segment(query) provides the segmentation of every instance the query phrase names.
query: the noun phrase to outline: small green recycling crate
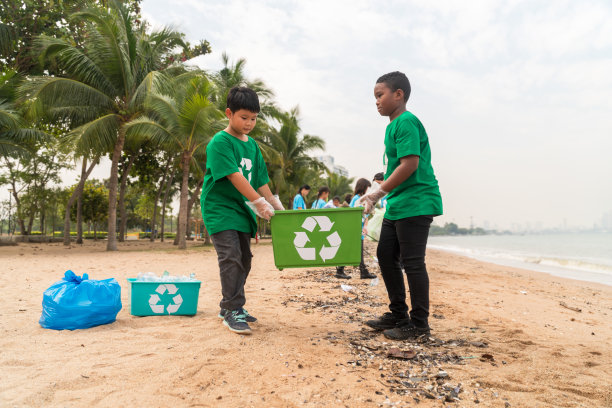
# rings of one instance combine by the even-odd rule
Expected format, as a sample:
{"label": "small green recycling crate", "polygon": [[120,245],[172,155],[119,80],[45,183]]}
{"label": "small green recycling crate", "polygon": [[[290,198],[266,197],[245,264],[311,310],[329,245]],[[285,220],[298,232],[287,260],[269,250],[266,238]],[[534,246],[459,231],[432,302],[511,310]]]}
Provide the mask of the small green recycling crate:
{"label": "small green recycling crate", "polygon": [[130,314],[137,316],[170,315],[196,315],[199,293],[201,281],[141,281],[135,278],[128,278],[131,288],[131,302]]}
{"label": "small green recycling crate", "polygon": [[331,208],[329,209],[276,211],[271,220],[271,230],[275,265],[280,269],[289,268],[324,266],[346,266],[359,265],[361,258],[361,248],[362,208]]}

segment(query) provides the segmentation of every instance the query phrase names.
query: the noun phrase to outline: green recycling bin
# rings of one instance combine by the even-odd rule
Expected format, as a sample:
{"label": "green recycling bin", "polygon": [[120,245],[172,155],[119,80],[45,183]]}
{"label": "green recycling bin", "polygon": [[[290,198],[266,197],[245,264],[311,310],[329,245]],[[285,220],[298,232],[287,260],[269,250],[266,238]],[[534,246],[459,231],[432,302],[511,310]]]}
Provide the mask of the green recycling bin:
{"label": "green recycling bin", "polygon": [[271,220],[272,239],[275,265],[280,269],[292,267],[339,266],[359,265],[361,258],[361,250],[362,208],[333,208],[329,209],[303,210],[293,210],[277,211]]}

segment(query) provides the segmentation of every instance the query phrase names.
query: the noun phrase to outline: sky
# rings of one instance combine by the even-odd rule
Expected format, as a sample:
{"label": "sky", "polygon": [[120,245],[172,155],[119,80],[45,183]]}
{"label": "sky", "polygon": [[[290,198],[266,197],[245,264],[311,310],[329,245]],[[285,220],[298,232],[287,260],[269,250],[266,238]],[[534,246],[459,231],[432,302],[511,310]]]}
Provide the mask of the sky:
{"label": "sky", "polygon": [[233,61],[245,57],[247,77],[260,79],[275,92],[277,104],[288,110],[299,104],[302,132],[322,137],[326,142],[326,151],[355,178],[369,178],[383,169],[384,134],[388,119],[377,114],[373,92],[375,81],[382,74],[397,70],[406,73],[413,87],[407,109],[419,117],[427,130],[432,151],[432,162],[443,198],[445,214],[435,222],[503,229],[593,226],[612,210],[612,26],[612,3],[608,1],[520,0],[458,2],[451,0],[434,1],[291,1],[185,0],[169,3],[165,0],[143,0],[142,15],[156,27],[168,25],[185,33],[189,41],[209,40],[214,52],[191,61],[206,70],[217,70],[222,66],[221,55],[225,51]]}

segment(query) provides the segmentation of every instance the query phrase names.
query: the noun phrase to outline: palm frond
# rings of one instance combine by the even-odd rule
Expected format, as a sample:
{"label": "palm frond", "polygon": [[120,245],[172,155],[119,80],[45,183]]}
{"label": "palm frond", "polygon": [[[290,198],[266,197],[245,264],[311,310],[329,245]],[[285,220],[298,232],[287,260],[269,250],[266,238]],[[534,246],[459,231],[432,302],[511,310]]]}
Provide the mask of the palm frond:
{"label": "palm frond", "polygon": [[114,146],[116,141],[121,119],[120,115],[114,114],[109,114],[100,117],[81,126],[69,132],[60,139],[63,146],[70,146],[80,156],[87,154],[92,151],[101,152],[111,151]]}
{"label": "palm frond", "polygon": [[127,138],[139,140],[148,140],[157,145],[173,145],[177,140],[170,131],[158,122],[147,116],[142,116],[129,122],[125,126]]}
{"label": "palm frond", "polygon": [[[69,78],[49,77],[36,77],[24,82],[18,91],[19,101],[28,102],[30,113],[36,117],[47,117],[54,120],[63,117],[67,117],[78,122],[97,116],[101,113],[113,109],[113,100],[99,90],[81,82]],[[77,117],[78,110],[62,109],[73,106],[90,108],[89,115],[81,109],[79,113],[86,113],[84,118]]]}
{"label": "palm frond", "polygon": [[100,69],[100,67],[93,61],[80,49],[74,46],[65,40],[46,36],[40,36],[34,43],[35,48],[40,54],[40,61],[51,59],[56,61],[61,69],[65,71],[69,78],[82,82],[94,88],[99,90],[112,98],[116,95],[117,91],[113,85]]}
{"label": "palm frond", "polygon": [[153,71],[148,73],[136,89],[130,101],[128,106],[130,110],[136,110],[143,106],[147,97],[152,94],[169,94],[172,90],[172,80],[165,73],[158,71]]}

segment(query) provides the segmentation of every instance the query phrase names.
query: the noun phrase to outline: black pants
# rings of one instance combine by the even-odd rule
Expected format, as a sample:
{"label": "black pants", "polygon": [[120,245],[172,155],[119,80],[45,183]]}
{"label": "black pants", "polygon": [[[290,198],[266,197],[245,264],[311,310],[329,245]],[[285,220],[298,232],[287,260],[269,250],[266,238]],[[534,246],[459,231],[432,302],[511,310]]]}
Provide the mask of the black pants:
{"label": "black pants", "polygon": [[430,227],[433,220],[433,216],[418,216],[395,220],[383,219],[377,252],[378,260],[384,282],[389,296],[391,312],[399,318],[408,318],[408,307],[406,303],[406,292],[402,268],[402,266],[407,276],[411,305],[410,318],[413,324],[419,327],[428,327],[429,303],[429,281],[425,263],[426,246]]}
{"label": "black pants", "polygon": [[226,230],[211,235],[212,240],[217,253],[220,270],[220,276],[222,291],[222,299],[220,303],[221,308],[229,310],[235,310],[243,307],[246,301],[244,287],[247,278],[251,268],[252,254],[250,248],[250,234],[233,230]]}

